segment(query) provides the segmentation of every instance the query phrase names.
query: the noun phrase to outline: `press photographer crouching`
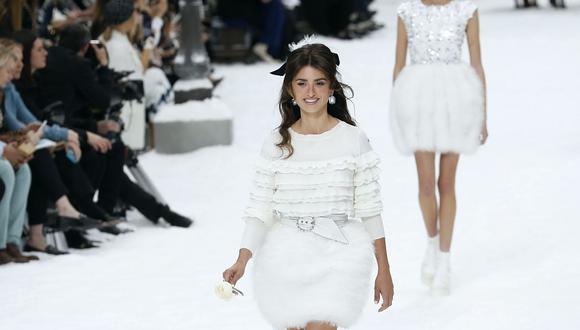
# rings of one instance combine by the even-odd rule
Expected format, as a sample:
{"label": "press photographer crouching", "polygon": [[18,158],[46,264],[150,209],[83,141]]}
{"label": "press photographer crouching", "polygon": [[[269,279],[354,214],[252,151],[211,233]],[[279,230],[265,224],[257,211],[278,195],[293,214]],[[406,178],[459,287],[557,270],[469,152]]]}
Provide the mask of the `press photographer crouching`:
{"label": "press photographer crouching", "polygon": [[[46,105],[58,100],[63,100],[65,124],[88,130],[87,138],[83,139],[81,164],[90,181],[98,191],[98,205],[107,212],[115,215],[115,207],[119,200],[125,204],[134,207],[148,219],[155,223],[161,218],[173,226],[187,227],[191,225],[191,220],[174,212],[167,206],[157,201],[154,197],[132,181],[123,170],[129,149],[124,145],[123,122],[119,120],[126,108],[122,107],[121,113],[118,112],[119,104],[118,100],[112,100],[112,95],[135,98],[127,93],[127,83],[122,81],[115,86],[113,71],[108,68],[109,59],[104,45],[91,44],[89,30],[83,25],[72,25],[62,31],[57,46],[49,49],[47,67],[39,73],[39,82]],[[90,131],[102,139],[107,136],[113,139],[109,147],[92,144]],[[98,59],[98,65],[94,70],[84,57],[90,46]],[[135,128],[132,121],[129,128]],[[144,124],[140,133],[144,134]],[[129,102],[138,103],[137,99]],[[123,100],[123,105],[128,101]]]}

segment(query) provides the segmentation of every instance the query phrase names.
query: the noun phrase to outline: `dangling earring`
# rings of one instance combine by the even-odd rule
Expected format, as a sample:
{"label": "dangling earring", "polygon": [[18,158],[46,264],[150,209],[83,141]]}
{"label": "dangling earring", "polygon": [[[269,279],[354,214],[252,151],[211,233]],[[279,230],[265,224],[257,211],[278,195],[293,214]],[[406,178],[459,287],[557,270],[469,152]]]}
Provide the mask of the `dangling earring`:
{"label": "dangling earring", "polygon": [[294,106],[298,105],[297,104],[297,103],[293,97],[291,100],[291,104]]}
{"label": "dangling earring", "polygon": [[328,103],[332,105],[336,103],[336,99],[334,95],[331,95],[328,100]]}

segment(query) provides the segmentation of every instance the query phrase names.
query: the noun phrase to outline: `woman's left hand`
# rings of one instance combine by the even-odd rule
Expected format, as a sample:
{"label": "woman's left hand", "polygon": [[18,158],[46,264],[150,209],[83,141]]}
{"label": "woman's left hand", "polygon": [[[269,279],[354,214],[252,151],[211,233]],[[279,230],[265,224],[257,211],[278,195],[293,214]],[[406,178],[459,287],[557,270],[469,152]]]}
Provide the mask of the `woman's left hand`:
{"label": "woman's left hand", "polygon": [[43,131],[40,129],[38,129],[34,131],[32,130],[28,131],[26,135],[27,135],[28,140],[32,145],[36,146],[42,137],[43,135]]}
{"label": "woman's left hand", "polygon": [[379,270],[375,282],[374,294],[374,298],[375,304],[378,304],[382,295],[383,301],[380,308],[377,312],[381,312],[383,311],[392,305],[393,298],[394,294],[394,288],[390,272],[389,270]]}
{"label": "woman's left hand", "polygon": [[485,144],[488,137],[488,134],[487,125],[488,124],[484,123],[481,130],[480,137],[480,141],[481,145]]}

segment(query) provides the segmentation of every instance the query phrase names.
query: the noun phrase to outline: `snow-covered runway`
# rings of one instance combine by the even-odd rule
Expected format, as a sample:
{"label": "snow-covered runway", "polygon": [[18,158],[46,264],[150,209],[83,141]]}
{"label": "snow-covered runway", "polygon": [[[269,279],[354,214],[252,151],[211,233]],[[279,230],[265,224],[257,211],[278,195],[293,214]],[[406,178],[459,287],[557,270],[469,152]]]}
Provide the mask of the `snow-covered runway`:
{"label": "snow-covered runway", "polygon": [[[579,250],[580,224],[580,0],[568,0],[568,10],[513,10],[512,0],[476,0],[480,8],[483,59],[488,81],[489,141],[476,155],[461,158],[458,176],[458,212],[452,252],[452,295],[444,298],[431,298],[419,278],[419,267],[426,239],[416,198],[417,183],[413,159],[399,155],[392,144],[388,122],[388,104],[394,58],[396,1],[377,0],[378,18],[388,26],[362,40],[342,41],[328,39],[328,45],[340,54],[343,80],[355,90],[353,113],[383,161],[382,183],[388,248],[395,289],[394,306],[378,315],[369,291],[369,304],[356,329],[580,329],[580,265]],[[22,265],[0,266],[0,329],[186,329],[191,330],[268,329],[253,300],[250,276],[244,277],[237,286],[247,294],[225,303],[214,296],[213,288],[221,279],[221,272],[235,260],[243,226],[240,217],[246,201],[255,157],[267,132],[278,124],[276,103],[282,79],[268,74],[275,64],[217,66],[218,71],[226,77],[216,92],[234,111],[234,142],[233,146],[208,148],[188,154],[170,156],[150,153],[142,157],[143,166],[173,208],[196,218],[196,224],[188,230],[156,227],[132,213],[129,225],[137,231],[117,237],[95,234],[103,243],[101,247],[60,257],[41,256],[41,261]]]}

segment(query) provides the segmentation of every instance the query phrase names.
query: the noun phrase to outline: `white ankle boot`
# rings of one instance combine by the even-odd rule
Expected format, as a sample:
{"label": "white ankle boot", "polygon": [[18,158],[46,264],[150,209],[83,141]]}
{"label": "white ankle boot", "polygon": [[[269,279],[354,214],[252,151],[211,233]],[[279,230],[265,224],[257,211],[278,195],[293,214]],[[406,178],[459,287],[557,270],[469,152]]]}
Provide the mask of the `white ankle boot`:
{"label": "white ankle boot", "polygon": [[428,238],[427,246],[421,267],[421,276],[422,282],[426,285],[431,286],[436,269],[437,253],[439,250],[439,235]]}
{"label": "white ankle boot", "polygon": [[450,256],[449,252],[443,252],[439,251],[437,257],[436,268],[431,287],[431,291],[432,295],[439,296],[444,296],[449,295],[450,291]]}

